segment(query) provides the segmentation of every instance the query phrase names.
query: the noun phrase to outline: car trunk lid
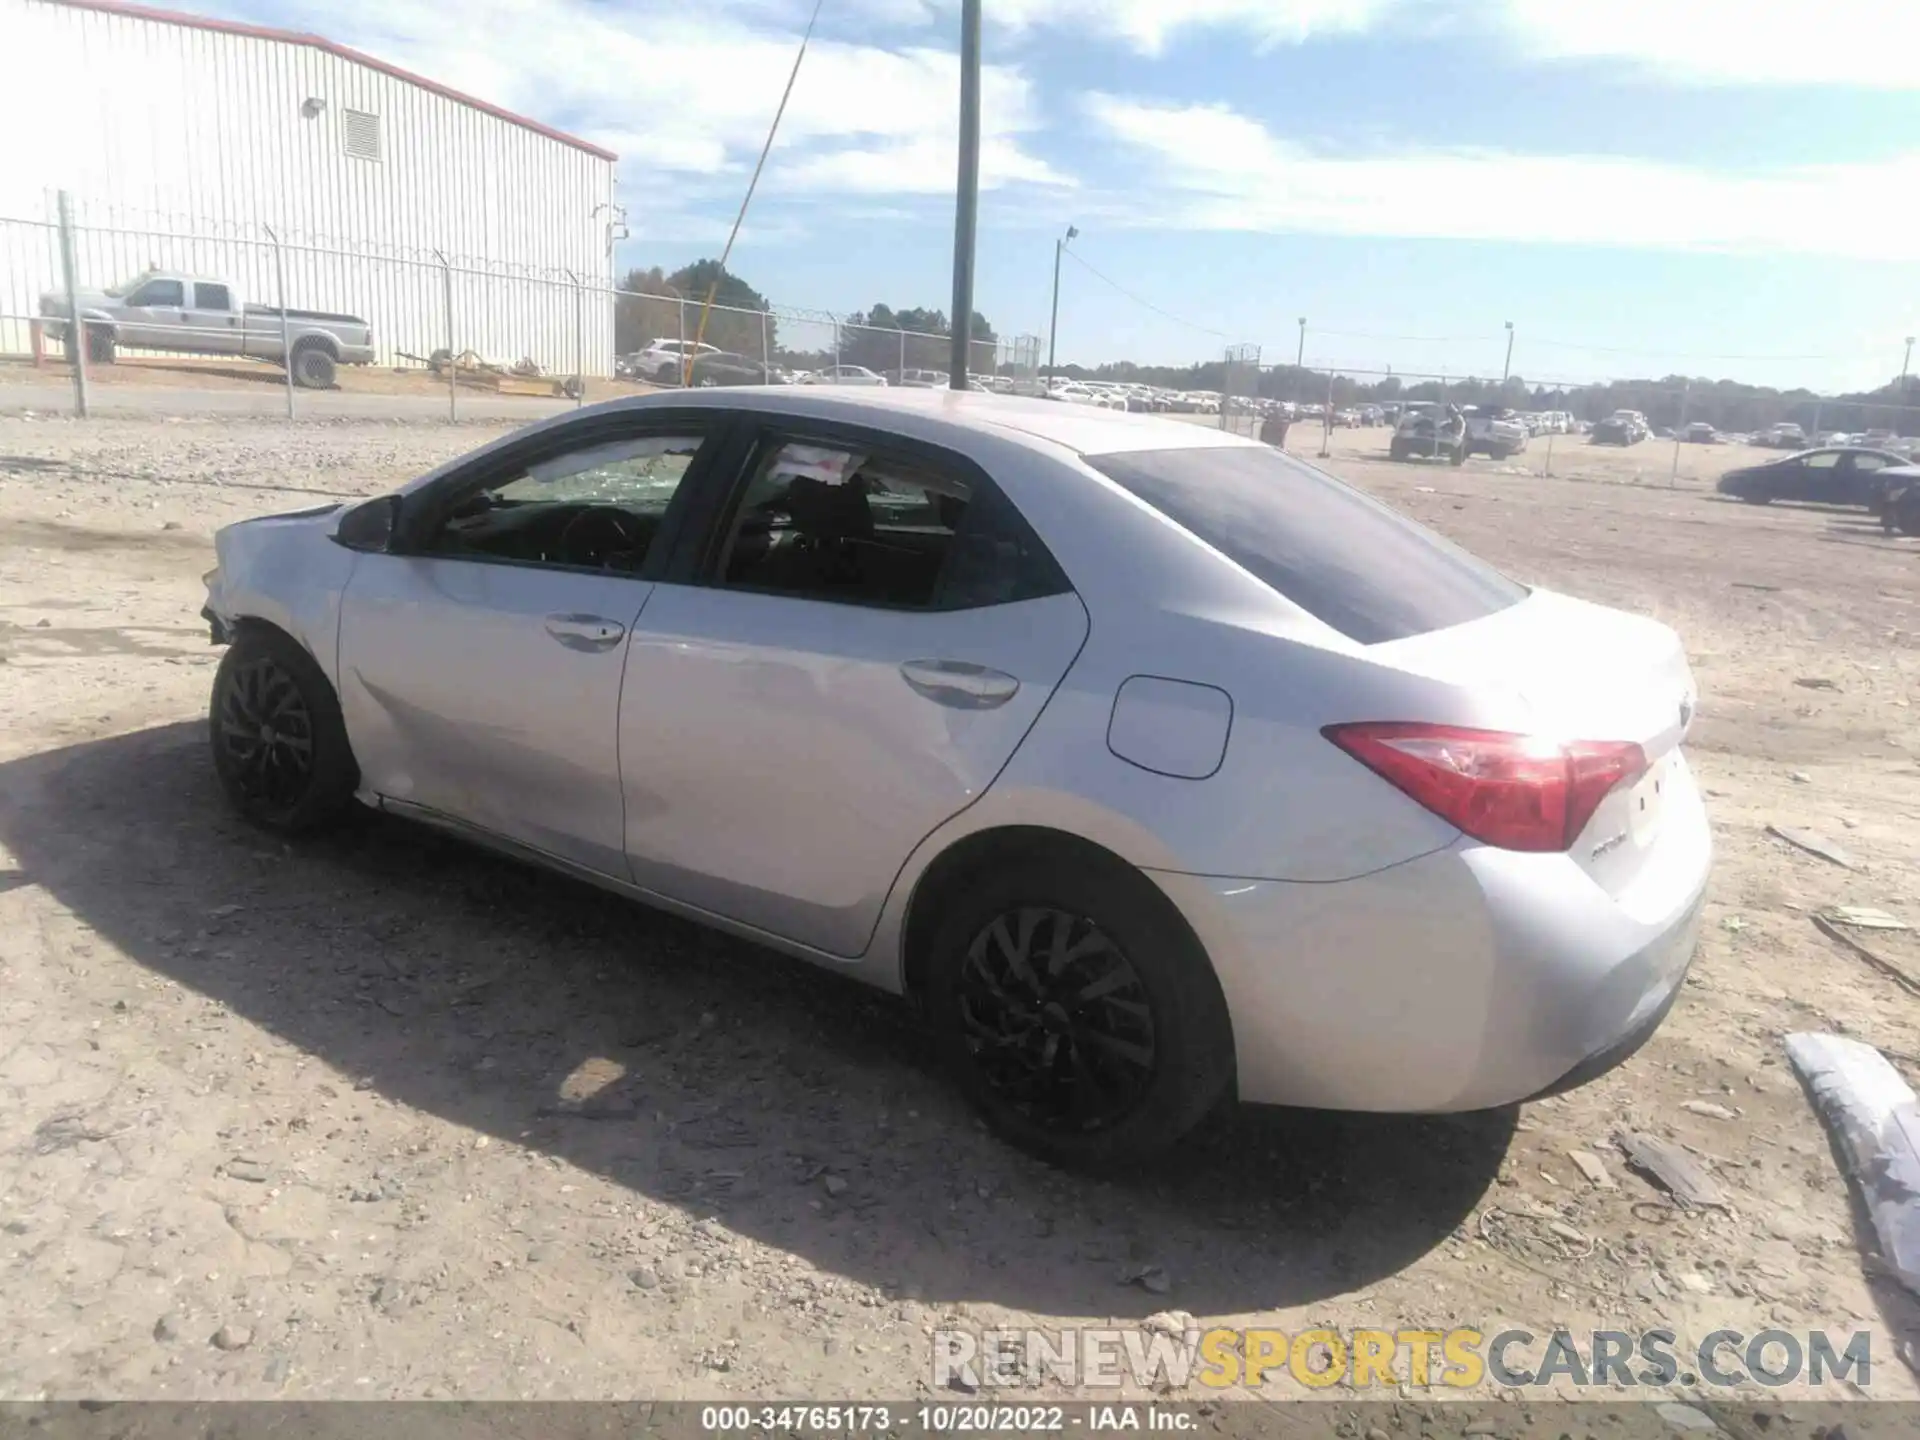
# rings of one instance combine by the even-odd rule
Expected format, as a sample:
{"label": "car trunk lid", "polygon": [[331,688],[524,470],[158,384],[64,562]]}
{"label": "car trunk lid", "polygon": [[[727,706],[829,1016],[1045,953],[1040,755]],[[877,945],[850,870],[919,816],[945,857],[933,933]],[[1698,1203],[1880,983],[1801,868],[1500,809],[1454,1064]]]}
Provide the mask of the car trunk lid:
{"label": "car trunk lid", "polygon": [[1569,855],[1607,891],[1618,897],[1634,884],[1662,836],[1663,817],[1677,790],[1693,790],[1680,748],[1693,719],[1698,693],[1678,635],[1659,622],[1537,589],[1525,601],[1469,623],[1373,647],[1370,654],[1399,668],[1469,690],[1485,727],[1573,742],[1633,742],[1648,760],[1644,773],[1606,796],[1575,840]]}

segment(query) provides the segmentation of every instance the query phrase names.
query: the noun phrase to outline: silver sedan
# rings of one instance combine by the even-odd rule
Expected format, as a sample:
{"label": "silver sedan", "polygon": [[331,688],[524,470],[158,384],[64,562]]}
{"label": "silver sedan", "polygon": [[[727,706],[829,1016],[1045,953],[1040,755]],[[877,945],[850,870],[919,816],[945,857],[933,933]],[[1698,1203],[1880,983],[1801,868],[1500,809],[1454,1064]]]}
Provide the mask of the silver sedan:
{"label": "silver sedan", "polygon": [[376,500],[244,522],[220,531],[205,615],[226,652],[211,697],[212,759],[231,801],[254,822],[288,833],[319,827],[356,802],[443,828],[911,997],[963,1089],[1001,1134],[1058,1162],[1110,1166],[1168,1146],[1225,1100],[1428,1113],[1496,1106],[1578,1085],[1619,1063],[1651,1034],[1681,990],[1711,861],[1708,823],[1682,748],[1696,700],[1681,642],[1666,626],[1517,583],[1329,476],[1271,448],[1194,424],[978,393],[770,388],[623,399],[520,430]]}

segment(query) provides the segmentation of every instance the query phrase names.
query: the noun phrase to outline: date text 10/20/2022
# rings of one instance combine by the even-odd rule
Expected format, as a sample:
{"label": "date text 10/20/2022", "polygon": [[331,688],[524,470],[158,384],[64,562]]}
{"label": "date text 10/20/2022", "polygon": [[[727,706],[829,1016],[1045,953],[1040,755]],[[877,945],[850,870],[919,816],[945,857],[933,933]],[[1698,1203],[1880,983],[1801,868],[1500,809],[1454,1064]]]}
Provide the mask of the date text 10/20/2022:
{"label": "date text 10/20/2022", "polygon": [[874,1404],[771,1405],[705,1406],[700,1414],[703,1433],[883,1433],[1026,1434],[1082,1430],[1093,1432],[1146,1432],[1179,1433],[1198,1429],[1202,1417],[1194,1411],[1147,1404],[1096,1404],[1072,1409],[1056,1404],[977,1404],[925,1405],[894,1407]]}

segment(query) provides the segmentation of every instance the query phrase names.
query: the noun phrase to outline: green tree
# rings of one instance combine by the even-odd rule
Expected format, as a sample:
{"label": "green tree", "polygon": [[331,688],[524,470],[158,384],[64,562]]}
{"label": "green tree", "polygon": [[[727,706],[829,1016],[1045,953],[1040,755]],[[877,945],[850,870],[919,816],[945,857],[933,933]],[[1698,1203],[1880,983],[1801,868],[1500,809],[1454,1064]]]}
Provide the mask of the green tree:
{"label": "green tree", "polygon": [[766,298],[740,277],[722,269],[718,260],[704,258],[667,275],[657,266],[647,270],[631,269],[621,284],[615,310],[615,352],[628,355],[658,338],[694,340],[701,332],[701,310],[710,286],[713,290],[713,308],[707,313],[703,343],[758,359],[778,349],[777,326]]}

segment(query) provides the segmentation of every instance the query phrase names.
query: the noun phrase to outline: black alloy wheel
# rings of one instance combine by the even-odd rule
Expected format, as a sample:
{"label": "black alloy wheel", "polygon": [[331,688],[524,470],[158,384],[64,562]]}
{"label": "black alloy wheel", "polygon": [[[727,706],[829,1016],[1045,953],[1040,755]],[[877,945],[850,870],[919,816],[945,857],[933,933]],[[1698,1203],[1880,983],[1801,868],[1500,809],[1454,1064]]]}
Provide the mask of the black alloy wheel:
{"label": "black alloy wheel", "polygon": [[224,768],[247,803],[269,813],[293,810],[298,805],[313,782],[315,754],[313,715],[298,683],[274,655],[261,654],[235,667],[221,695],[216,721],[217,740],[229,762]]}
{"label": "black alloy wheel", "polygon": [[1028,906],[1004,912],[991,920],[969,943],[956,994],[965,1040],[981,1078],[996,1099],[1030,1123],[1048,1130],[1083,1134],[1112,1126],[1132,1112],[1151,1085],[1158,1058],[1154,1017],[1147,990],[1126,954],[1090,919],[1064,910]]}
{"label": "black alloy wheel", "polygon": [[313,831],[337,819],[350,808],[360,781],[337,698],[327,678],[308,651],[288,635],[263,625],[243,624],[216,673],[209,709],[209,734],[215,771],[231,805],[249,820],[282,834]]}

